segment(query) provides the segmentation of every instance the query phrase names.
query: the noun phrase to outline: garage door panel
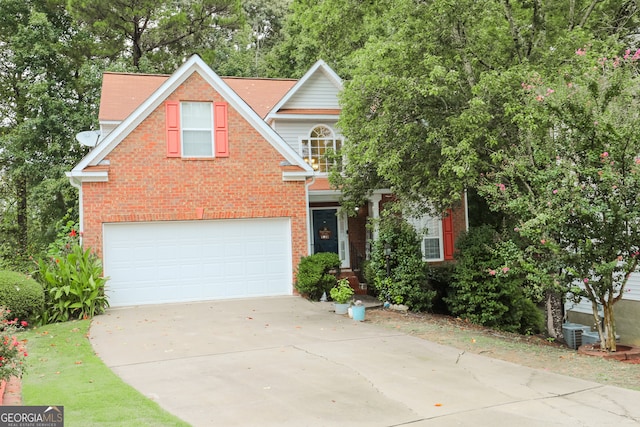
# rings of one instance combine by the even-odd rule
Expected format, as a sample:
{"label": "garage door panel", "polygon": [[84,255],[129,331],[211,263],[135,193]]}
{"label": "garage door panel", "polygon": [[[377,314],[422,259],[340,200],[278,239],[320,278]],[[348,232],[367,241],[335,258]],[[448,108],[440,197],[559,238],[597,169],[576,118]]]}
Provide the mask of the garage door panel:
{"label": "garage door panel", "polygon": [[291,264],[290,221],[286,218],[269,219],[104,224],[104,252],[105,274],[111,277],[107,291],[112,306],[244,297],[291,294]]}

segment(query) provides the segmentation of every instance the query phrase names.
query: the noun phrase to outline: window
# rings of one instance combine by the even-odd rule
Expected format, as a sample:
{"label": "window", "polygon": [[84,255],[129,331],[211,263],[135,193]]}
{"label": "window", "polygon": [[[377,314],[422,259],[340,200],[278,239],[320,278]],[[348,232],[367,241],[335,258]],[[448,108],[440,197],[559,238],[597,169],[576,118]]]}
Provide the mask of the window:
{"label": "window", "polygon": [[213,124],[212,103],[206,102],[181,102],[181,108],[182,152],[183,157],[213,157]]}
{"label": "window", "polygon": [[165,102],[166,124],[166,149],[167,157],[174,158],[184,157],[191,158],[218,158],[229,157],[229,132],[227,114],[229,105],[225,102],[182,102],[168,100]]}
{"label": "window", "polygon": [[305,162],[311,165],[315,171],[326,173],[334,164],[332,156],[340,150],[342,141],[336,138],[333,131],[328,126],[320,125],[312,129],[308,138],[301,140],[302,148],[302,152]]}
{"label": "window", "polygon": [[440,261],[444,259],[443,254],[442,223],[442,219],[431,217],[426,215],[419,218],[408,217],[408,222],[412,224],[416,229],[418,233],[422,238],[422,248],[423,258],[428,261]]}

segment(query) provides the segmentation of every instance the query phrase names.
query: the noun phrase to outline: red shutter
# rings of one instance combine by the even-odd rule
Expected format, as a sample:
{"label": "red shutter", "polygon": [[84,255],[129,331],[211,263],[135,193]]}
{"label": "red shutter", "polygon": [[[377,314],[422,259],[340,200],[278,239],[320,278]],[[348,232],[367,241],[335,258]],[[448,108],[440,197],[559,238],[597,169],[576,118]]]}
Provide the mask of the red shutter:
{"label": "red shutter", "polygon": [[442,220],[443,236],[444,260],[454,260],[454,240],[453,219],[452,210],[450,209],[446,211],[446,216]]}
{"label": "red shutter", "polygon": [[165,101],[166,119],[166,133],[167,153],[167,157],[180,157],[181,153],[180,134],[180,104],[176,101]]}
{"label": "red shutter", "polygon": [[214,105],[214,119],[215,137],[214,141],[215,147],[215,153],[216,157],[229,157],[228,137],[227,102],[216,102]]}

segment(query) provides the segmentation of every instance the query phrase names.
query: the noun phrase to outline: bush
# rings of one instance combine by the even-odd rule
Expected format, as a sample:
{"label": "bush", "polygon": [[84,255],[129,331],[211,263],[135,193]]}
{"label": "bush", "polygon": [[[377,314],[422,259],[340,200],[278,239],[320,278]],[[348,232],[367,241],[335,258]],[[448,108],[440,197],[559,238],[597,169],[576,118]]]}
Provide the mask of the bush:
{"label": "bush", "polygon": [[498,233],[488,225],[472,229],[458,240],[456,262],[449,296],[445,300],[452,314],[478,324],[511,332],[528,333],[539,333],[543,326],[541,313],[532,301],[526,297],[523,289],[526,275],[517,269],[513,262],[514,255],[518,250],[511,241],[502,242]]}
{"label": "bush", "polygon": [[[103,271],[100,259],[88,249],[84,250],[80,245],[79,238],[75,225],[67,224],[67,227],[49,247],[49,259],[39,261],[35,277],[43,285],[45,296],[45,305],[39,316],[38,323],[43,324],[67,321],[73,319],[86,319],[102,313],[109,305],[104,289],[108,278],[103,277]],[[67,232],[69,226],[72,230]]]}
{"label": "bush", "polygon": [[323,252],[318,253],[302,258],[298,266],[295,286],[298,292],[304,296],[312,300],[317,301],[322,297],[323,293],[328,292],[337,282],[336,274],[340,267],[341,263],[338,254],[333,253]]}
{"label": "bush", "polygon": [[[413,226],[401,218],[392,214],[385,214],[380,221],[379,230],[379,239],[374,242],[370,261],[366,268],[367,281],[372,284],[380,300],[400,304],[404,304],[414,311],[422,311],[431,309],[436,292],[430,286],[427,276],[427,264],[422,260],[421,242],[420,237]],[[387,277],[387,261],[385,253],[385,246],[390,246],[391,252],[389,259],[389,277]]]}
{"label": "bush", "polygon": [[350,285],[348,280],[344,278],[339,280],[335,286],[330,289],[330,295],[332,300],[339,304],[347,304],[354,294],[354,290]]}
{"label": "bush", "polygon": [[435,293],[432,310],[435,313],[443,314],[447,315],[451,314],[445,301],[445,298],[449,295],[451,286],[454,266],[454,263],[446,263],[434,266],[427,264],[426,271],[428,281],[431,289],[433,289]]}
{"label": "bush", "polygon": [[28,324],[26,321],[19,322],[14,316],[13,312],[5,307],[0,306],[0,380],[8,381],[13,377],[21,378],[25,371],[25,360],[27,353],[24,347],[26,340],[20,341],[17,338],[16,333]]}
{"label": "bush", "polygon": [[31,322],[42,309],[44,304],[44,292],[42,286],[36,281],[24,274],[10,271],[0,271],[0,306],[5,307],[10,310],[12,318],[16,318]]}

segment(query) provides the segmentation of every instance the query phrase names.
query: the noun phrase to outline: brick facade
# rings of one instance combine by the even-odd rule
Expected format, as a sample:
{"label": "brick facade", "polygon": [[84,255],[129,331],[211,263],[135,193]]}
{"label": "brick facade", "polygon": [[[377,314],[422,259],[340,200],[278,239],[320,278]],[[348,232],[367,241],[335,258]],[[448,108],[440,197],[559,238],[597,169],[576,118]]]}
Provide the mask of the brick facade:
{"label": "brick facade", "polygon": [[[282,156],[236,111],[230,105],[228,111],[229,145],[230,154],[229,158],[195,159],[167,158],[165,133],[165,109],[163,104],[152,113],[116,147],[108,155],[108,182],[85,182],[82,186],[84,228],[83,240],[85,245],[94,249],[99,254],[103,253],[102,224],[116,222],[165,221],[182,220],[287,217],[291,218],[292,252],[292,265],[296,267],[301,257],[307,255],[307,211],[304,181],[283,182]],[[199,74],[194,73],[167,99],[175,101],[225,101]]]}

